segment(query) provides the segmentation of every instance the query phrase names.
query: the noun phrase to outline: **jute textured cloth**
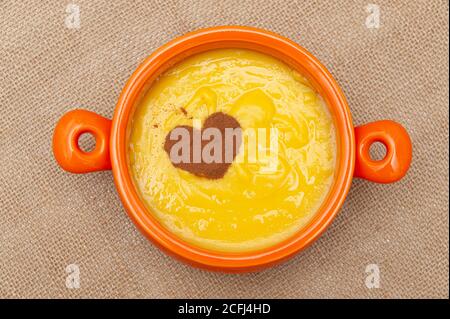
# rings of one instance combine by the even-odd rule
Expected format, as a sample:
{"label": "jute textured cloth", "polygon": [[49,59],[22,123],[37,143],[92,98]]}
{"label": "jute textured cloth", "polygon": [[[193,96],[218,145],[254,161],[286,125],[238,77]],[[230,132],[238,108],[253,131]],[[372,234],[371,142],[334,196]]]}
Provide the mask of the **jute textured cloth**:
{"label": "jute textured cloth", "polygon": [[[65,24],[67,1],[42,0],[24,1],[3,0],[0,7],[0,297],[272,297],[276,298],[327,297],[448,297],[449,243],[448,205],[449,185],[448,5],[448,1],[375,1],[380,10],[380,28],[366,27],[368,1],[270,1],[266,0],[176,1],[169,0],[139,1],[73,0],[80,7],[81,27],[73,30]],[[51,152],[51,138],[55,122],[68,110],[81,106],[111,118],[119,94],[127,79],[140,62],[156,48],[175,37],[201,27],[229,24],[248,25],[269,29],[293,39],[316,55],[329,69],[343,88],[353,113],[355,125],[381,119],[393,119],[403,124],[410,133],[414,146],[413,163],[408,175],[399,183],[384,186],[356,179],[343,209],[328,231],[311,247],[283,265],[258,273],[242,275],[211,273],[189,267],[163,254],[140,234],[125,213],[115,189],[111,172],[76,175],[66,173],[57,166]],[[380,288],[367,289],[365,267],[375,263],[380,269]],[[66,266],[76,264],[80,271],[80,289],[66,288]]]}

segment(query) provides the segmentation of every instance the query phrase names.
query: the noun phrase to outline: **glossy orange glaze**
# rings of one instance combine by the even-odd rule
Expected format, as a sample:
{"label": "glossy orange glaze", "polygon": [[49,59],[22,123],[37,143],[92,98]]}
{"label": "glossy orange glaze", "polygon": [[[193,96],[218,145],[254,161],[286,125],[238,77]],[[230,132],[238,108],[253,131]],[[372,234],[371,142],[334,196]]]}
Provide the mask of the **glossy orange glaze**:
{"label": "glossy orange glaze", "polygon": [[[187,34],[168,43],[149,56],[135,71],[124,88],[117,104],[111,128],[110,145],[111,164],[109,161],[108,148],[104,146],[99,147],[89,156],[80,152],[76,145],[77,138],[82,130],[93,131],[100,146],[107,138],[109,127],[107,123],[91,116],[72,113],[69,117],[64,116],[57,125],[54,136],[53,147],[55,157],[60,165],[68,171],[79,173],[105,169],[112,167],[117,190],[129,216],[144,235],[168,253],[192,265],[211,270],[218,270],[228,272],[241,272],[258,270],[279,263],[305,248],[318,238],[330,224],[340,209],[349,190],[357,161],[356,175],[378,182],[393,182],[405,175],[411,160],[411,142],[407,134],[399,124],[385,123],[381,125],[377,123],[356,128],[357,144],[355,148],[355,134],[351,118],[351,113],[341,89],[326,68],[312,55],[294,42],[268,31],[248,27],[226,26],[205,29]],[[186,243],[163,227],[153,216],[141,200],[135,188],[129,172],[127,145],[130,130],[129,123],[137,103],[153,80],[172,65],[194,54],[217,48],[238,48],[255,50],[273,56],[289,65],[307,78],[316,90],[324,99],[334,120],[337,137],[337,155],[335,179],[329,194],[310,223],[285,241],[258,251],[231,253],[210,251]],[[374,163],[368,156],[368,148],[373,141],[380,141],[386,144],[388,148],[387,157],[379,163]],[[99,130],[93,129],[98,124]]]}

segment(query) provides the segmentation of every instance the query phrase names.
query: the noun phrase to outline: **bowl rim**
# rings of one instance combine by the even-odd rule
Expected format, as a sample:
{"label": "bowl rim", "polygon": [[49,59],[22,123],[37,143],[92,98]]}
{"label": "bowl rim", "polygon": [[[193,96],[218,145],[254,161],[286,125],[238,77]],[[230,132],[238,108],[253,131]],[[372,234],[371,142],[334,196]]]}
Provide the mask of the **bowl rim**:
{"label": "bowl rim", "polygon": [[[219,26],[194,31],[172,40],[155,51],[142,62],[131,76],[121,92],[115,109],[111,127],[110,154],[114,179],[118,193],[128,215],[143,234],[167,253],[194,266],[206,269],[230,272],[242,272],[259,270],[283,261],[305,248],[315,241],[332,222],[343,203],[351,186],[355,163],[355,139],[350,110],[342,90],[330,73],[313,55],[295,42],[272,32],[252,27],[234,26]],[[127,158],[126,145],[129,132],[128,129],[133,109],[141,94],[160,73],[181,59],[193,54],[216,48],[232,48],[235,47],[252,49],[272,55],[304,73],[326,101],[332,112],[336,128],[337,148],[335,179],[327,197],[311,221],[292,236],[278,244],[256,251],[231,253],[206,250],[185,242],[160,224],[141,200],[129,173]]]}

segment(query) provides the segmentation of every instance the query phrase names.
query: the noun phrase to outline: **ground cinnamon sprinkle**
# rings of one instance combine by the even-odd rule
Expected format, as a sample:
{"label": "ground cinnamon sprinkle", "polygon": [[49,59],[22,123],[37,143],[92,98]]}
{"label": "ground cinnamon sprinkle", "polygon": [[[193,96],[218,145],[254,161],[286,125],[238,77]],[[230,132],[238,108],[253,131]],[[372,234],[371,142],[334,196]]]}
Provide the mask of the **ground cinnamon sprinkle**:
{"label": "ground cinnamon sprinkle", "polygon": [[180,141],[181,137],[177,140],[171,140],[170,137],[172,131],[177,128],[184,128],[189,132],[190,140],[189,138],[190,161],[187,163],[175,163],[172,161],[173,166],[189,172],[197,176],[204,177],[210,179],[218,179],[223,177],[231,164],[226,162],[225,158],[230,158],[227,154],[234,160],[237,154],[237,152],[242,142],[242,135],[234,136],[232,143],[234,145],[226,145],[225,140],[225,128],[237,129],[241,127],[238,121],[233,117],[221,112],[216,112],[208,117],[205,121],[200,133],[200,137],[204,129],[209,128],[217,128],[221,133],[221,140],[215,139],[211,142],[210,140],[201,140],[201,152],[206,144],[212,143],[216,146],[216,143],[221,143],[222,153],[221,160],[217,163],[205,163],[202,156],[200,163],[194,163],[193,156],[193,149],[194,145],[193,138],[195,129],[191,126],[178,126],[171,130],[166,136],[164,145],[164,149],[170,158],[170,154],[172,147]]}
{"label": "ground cinnamon sprinkle", "polygon": [[186,116],[188,115],[188,114],[187,110],[183,107],[180,107],[181,112]]}

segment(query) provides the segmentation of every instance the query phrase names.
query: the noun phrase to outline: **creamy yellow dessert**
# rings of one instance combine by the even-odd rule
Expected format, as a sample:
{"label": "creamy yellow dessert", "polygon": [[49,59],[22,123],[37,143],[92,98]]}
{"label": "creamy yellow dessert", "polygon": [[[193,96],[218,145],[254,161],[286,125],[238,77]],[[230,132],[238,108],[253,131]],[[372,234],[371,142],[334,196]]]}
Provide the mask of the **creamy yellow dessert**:
{"label": "creamy yellow dessert", "polygon": [[[323,100],[302,75],[277,59],[254,51],[237,49],[221,49],[206,52],[187,58],[164,73],[154,82],[137,107],[131,123],[131,133],[128,143],[129,165],[136,188],[152,214],[168,229],[185,241],[202,248],[218,251],[237,252],[258,250],[278,243],[288,238],[310,221],[326,197],[333,181],[336,157],[336,141],[334,123]],[[218,112],[231,116],[238,121],[244,133],[238,154],[221,178],[211,179],[196,175],[174,166],[164,147],[166,137],[176,126],[200,126],[209,116]],[[266,136],[248,134],[265,128]]]}

